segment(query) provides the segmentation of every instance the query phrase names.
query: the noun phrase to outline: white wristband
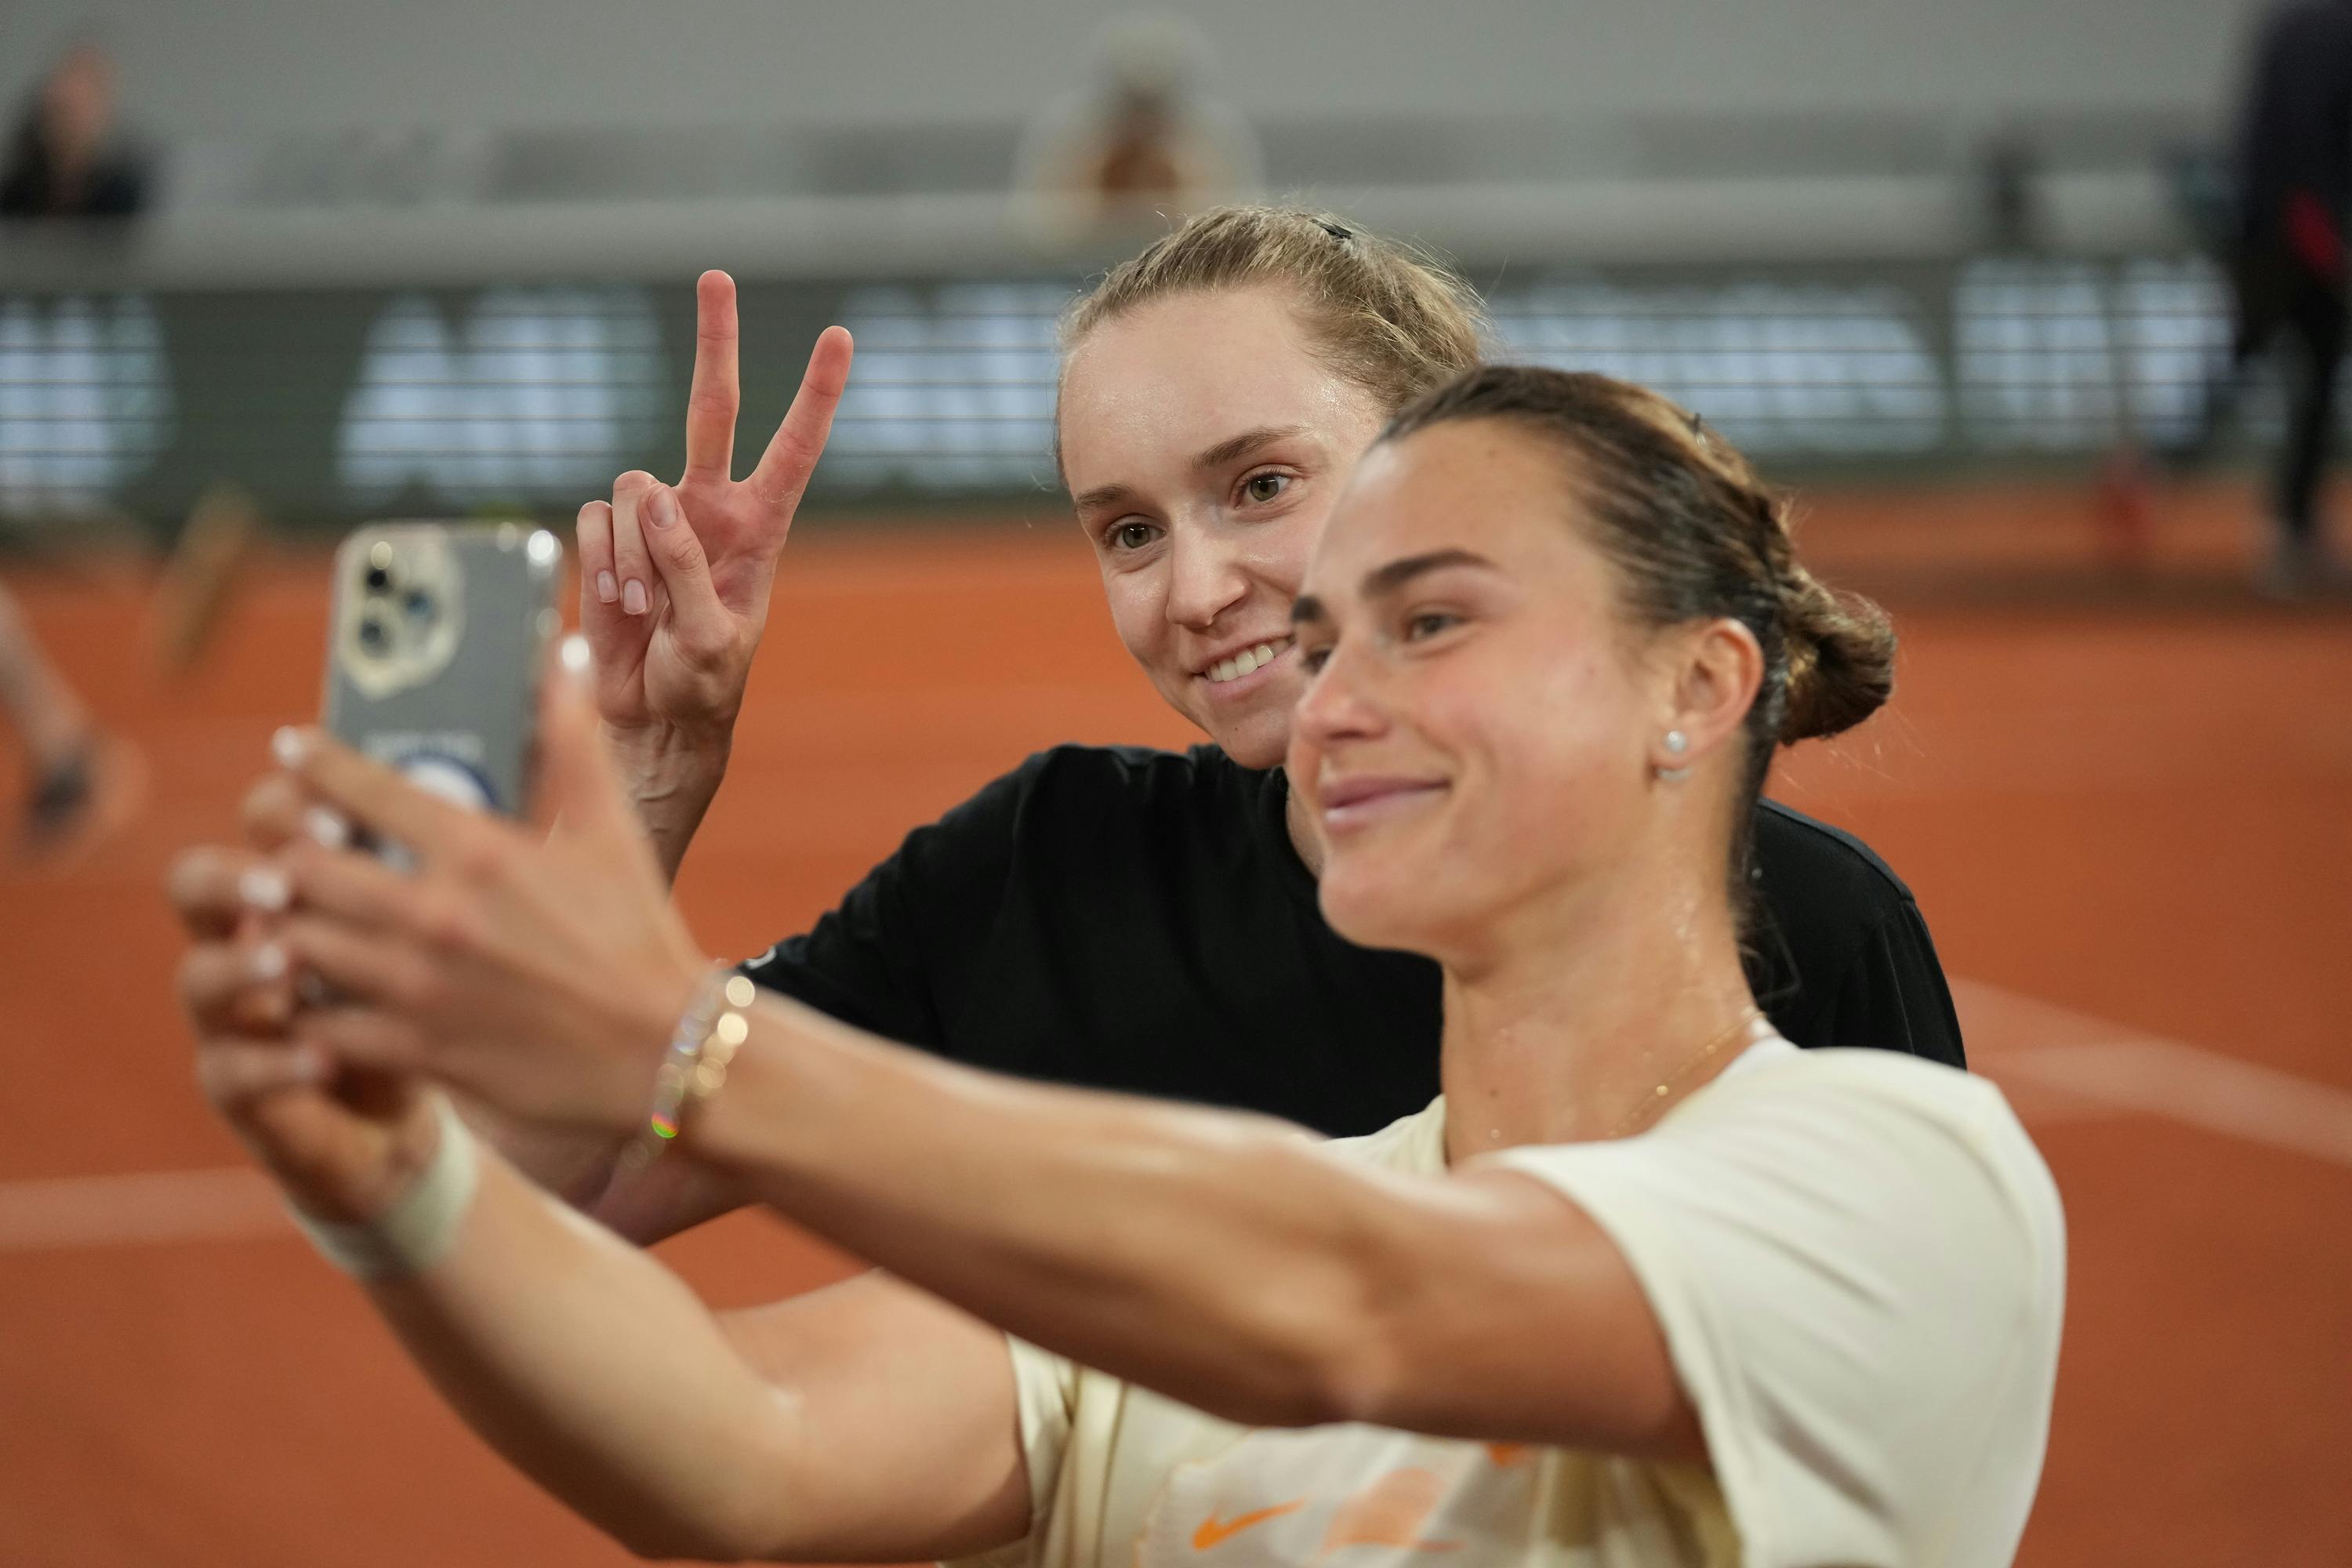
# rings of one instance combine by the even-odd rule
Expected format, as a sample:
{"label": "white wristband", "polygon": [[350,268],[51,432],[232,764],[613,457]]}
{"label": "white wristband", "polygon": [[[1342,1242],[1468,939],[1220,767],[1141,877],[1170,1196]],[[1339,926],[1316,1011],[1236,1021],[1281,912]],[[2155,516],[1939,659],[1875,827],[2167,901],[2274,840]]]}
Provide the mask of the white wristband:
{"label": "white wristband", "polygon": [[436,1095],[436,1113],[439,1125],[436,1147],[421,1175],[384,1215],[369,1224],[323,1222],[288,1205],[293,1219],[320,1254],[339,1268],[363,1280],[395,1279],[420,1273],[440,1259],[456,1237],[478,1186],[478,1161],[474,1137],[444,1095]]}

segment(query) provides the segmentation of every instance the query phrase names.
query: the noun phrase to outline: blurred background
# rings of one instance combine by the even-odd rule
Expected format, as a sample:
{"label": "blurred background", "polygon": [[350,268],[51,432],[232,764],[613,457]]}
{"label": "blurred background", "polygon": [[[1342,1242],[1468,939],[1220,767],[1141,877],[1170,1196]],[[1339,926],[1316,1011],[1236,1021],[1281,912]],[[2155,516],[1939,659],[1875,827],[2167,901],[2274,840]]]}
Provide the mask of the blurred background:
{"label": "blurred background", "polygon": [[[1119,655],[1051,458],[1055,317],[1084,281],[1189,209],[1236,195],[1301,197],[1449,257],[1490,301],[1500,356],[1612,372],[1668,392],[1805,495],[1804,547],[1825,575],[1887,600],[1908,649],[1895,708],[1851,739],[1791,758],[1775,793],[1867,838],[1916,889],[1954,978],[1971,1056],[2025,1110],[2069,1200],[2074,1290],[2050,1467],[2026,1563],[2352,1563],[2341,1469],[2352,1410],[2352,626],[2324,497],[2289,528],[2273,469],[2335,427],[2352,48],[2331,0],[2286,48],[2265,0],[1502,4],[1218,0],[1134,16],[1065,0],[648,6],[603,0],[374,5],[15,0],[0,15],[0,624],[20,745],[0,745],[0,797],[26,802],[21,853],[0,868],[0,1055],[21,1106],[0,1163],[0,1552],[13,1563],[610,1563],[620,1555],[509,1476],[431,1401],[347,1287],[309,1258],[195,1099],[168,983],[176,941],[156,889],[173,849],[228,833],[271,726],[316,709],[328,546],[352,522],[394,515],[570,518],[626,468],[678,468],[698,271],[722,266],[742,283],[744,444],[765,441],[823,325],[856,333],[857,368],[784,571],[730,780],[680,886],[705,945],[746,953],[805,923],[904,834],[1039,746],[1067,740],[1188,743]],[[772,1221],[739,1216],[672,1245],[680,1267],[721,1301],[793,1289],[846,1267]],[[2293,303],[2258,283],[2265,245],[2300,269]]]}

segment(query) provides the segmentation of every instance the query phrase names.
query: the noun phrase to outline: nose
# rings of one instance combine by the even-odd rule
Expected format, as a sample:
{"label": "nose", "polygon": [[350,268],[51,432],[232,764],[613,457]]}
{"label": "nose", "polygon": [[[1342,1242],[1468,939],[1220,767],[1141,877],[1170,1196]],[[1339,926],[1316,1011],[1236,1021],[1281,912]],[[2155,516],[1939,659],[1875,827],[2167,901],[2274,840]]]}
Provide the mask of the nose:
{"label": "nose", "polygon": [[1185,528],[1172,531],[1170,545],[1171,572],[1167,615],[1170,621],[1201,632],[1210,629],[1221,616],[1247,595],[1248,584],[1234,542],[1219,537],[1221,530]]}
{"label": "nose", "polygon": [[1388,720],[1365,660],[1341,647],[1331,649],[1320,669],[1313,676],[1294,711],[1293,735],[1320,751],[1349,741],[1374,738],[1386,730]]}

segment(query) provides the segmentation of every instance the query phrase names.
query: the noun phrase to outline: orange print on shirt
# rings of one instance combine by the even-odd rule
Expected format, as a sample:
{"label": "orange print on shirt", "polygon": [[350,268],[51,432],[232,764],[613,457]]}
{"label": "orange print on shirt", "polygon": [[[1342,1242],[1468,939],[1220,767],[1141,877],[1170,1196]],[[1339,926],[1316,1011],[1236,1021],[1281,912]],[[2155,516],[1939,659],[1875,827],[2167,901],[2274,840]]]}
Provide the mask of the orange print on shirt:
{"label": "orange print on shirt", "polygon": [[1407,1468],[1389,1472],[1338,1506],[1334,1511],[1319,1552],[1323,1556],[1353,1545],[1380,1545],[1403,1550],[1440,1552],[1456,1550],[1464,1543],[1458,1541],[1424,1541],[1420,1532],[1446,1494],[1446,1483],[1435,1471],[1419,1468]]}
{"label": "orange print on shirt", "polygon": [[1247,1511],[1225,1521],[1219,1520],[1213,1512],[1202,1521],[1193,1532],[1191,1539],[1192,1548],[1198,1552],[1206,1552],[1246,1530],[1273,1519],[1293,1512],[1304,1506],[1307,1500],[1301,1498],[1281,1504]]}
{"label": "orange print on shirt", "polygon": [[1485,1447],[1490,1459],[1497,1468],[1510,1468],[1528,1461],[1534,1452],[1532,1445],[1517,1443],[1487,1443]]}

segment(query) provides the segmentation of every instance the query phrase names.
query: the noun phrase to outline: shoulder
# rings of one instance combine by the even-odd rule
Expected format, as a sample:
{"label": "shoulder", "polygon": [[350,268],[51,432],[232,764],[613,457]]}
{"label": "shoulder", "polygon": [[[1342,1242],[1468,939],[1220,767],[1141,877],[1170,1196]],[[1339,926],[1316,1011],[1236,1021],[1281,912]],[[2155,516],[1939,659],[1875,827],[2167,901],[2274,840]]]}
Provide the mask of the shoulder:
{"label": "shoulder", "polygon": [[1145,747],[1064,744],[1033,753],[1015,767],[986,784],[967,799],[947,812],[933,826],[964,830],[985,825],[1005,826],[1041,800],[1064,807],[1090,800],[1128,805],[1145,798],[1181,796],[1199,789],[1203,767],[1192,753],[1170,752]]}
{"label": "shoulder", "polygon": [[1957,1070],[1883,1050],[1822,1049],[1790,1053],[1706,1085],[1646,1134],[1609,1143],[1553,1146],[1488,1156],[1556,1188],[1595,1220],[1634,1271],[1702,1420],[1711,1460],[1753,1562],[2008,1561],[2042,1464],[2063,1319],[2065,1239],[2055,1184],[1997,1089]]}
{"label": "shoulder", "polygon": [[1881,908],[1913,902],[1913,894],[1906,883],[1874,850],[1855,836],[1769,798],[1759,802],[1754,818],[1754,854],[1759,875],[1766,879],[1800,877],[1828,893],[1867,907]]}
{"label": "shoulder", "polygon": [[1231,828],[1237,816],[1262,816],[1270,775],[1242,768],[1212,746],[1179,752],[1144,747],[1066,744],[1034,753],[930,824],[909,834],[897,858],[916,868],[985,864],[1009,875],[1016,860],[1042,872],[1045,867],[1180,857],[1209,844],[1227,846],[1239,840]]}
{"label": "shoulder", "polygon": [[1833,1178],[1885,1183],[1891,1222],[1901,1223],[1894,1207],[1964,1210],[1992,1203],[2039,1268],[2063,1256],[2063,1223],[2057,1188],[2043,1160],[2001,1091],[1987,1079],[1951,1067],[1889,1049],[1832,1047],[1787,1053],[1697,1093],[1660,1128],[1674,1140],[1703,1144],[1730,1138],[1760,1167],[1794,1160]]}
{"label": "shoulder", "polygon": [[1035,753],[989,788],[1007,787],[1024,795],[1047,791],[1067,794],[1097,794],[1109,797],[1188,799],[1207,795],[1236,795],[1262,788],[1265,775],[1241,767],[1213,746],[1201,745],[1181,752],[1139,746],[1064,744]]}

